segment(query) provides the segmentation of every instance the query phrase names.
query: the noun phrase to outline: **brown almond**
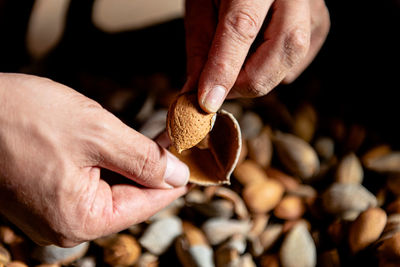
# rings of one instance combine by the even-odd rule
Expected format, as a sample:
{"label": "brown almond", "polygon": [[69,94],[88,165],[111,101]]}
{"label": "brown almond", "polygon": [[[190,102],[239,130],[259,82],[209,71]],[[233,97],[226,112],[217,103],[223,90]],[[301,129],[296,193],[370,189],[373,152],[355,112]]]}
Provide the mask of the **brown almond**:
{"label": "brown almond", "polygon": [[185,236],[190,246],[201,245],[207,245],[208,243],[207,239],[203,232],[198,228],[189,222],[185,221],[183,221],[182,224],[183,233]]}
{"label": "brown almond", "polygon": [[209,245],[206,237],[202,231],[191,223],[184,221],[182,224],[183,231],[183,235],[178,238],[175,245],[176,252],[179,259],[182,265],[186,267],[193,266],[212,266],[213,256],[213,250]]}
{"label": "brown almond", "polygon": [[280,267],[279,258],[279,256],[274,254],[266,254],[261,257],[260,264],[261,267]]}
{"label": "brown almond", "polygon": [[378,248],[378,252],[380,253],[381,257],[383,257],[389,260],[400,260],[400,232],[398,232],[391,237],[387,239],[386,238]]}
{"label": "brown almond", "polygon": [[349,127],[348,131],[347,136],[345,143],[345,147],[346,151],[357,151],[362,145],[366,137],[366,129],[361,125],[357,124],[353,124]]}
{"label": "brown almond", "polygon": [[254,182],[246,185],[243,191],[243,198],[245,202],[251,211],[255,213],[264,213],[274,209],[281,199],[284,192],[284,188],[280,182],[271,179],[259,182]]}
{"label": "brown almond", "polygon": [[338,251],[335,247],[335,249],[328,250],[321,253],[318,257],[318,262],[319,266],[324,267],[339,267],[341,266],[340,261],[340,256]]}
{"label": "brown almond", "polygon": [[141,253],[141,249],[138,243],[134,237],[130,235],[124,234],[118,234],[108,245],[104,247],[104,261],[109,264],[113,266],[118,265],[125,266],[129,266],[134,264],[138,259]]}
{"label": "brown almond", "polygon": [[254,161],[260,166],[265,168],[269,166],[272,158],[273,151],[273,147],[271,139],[271,129],[268,127],[264,127],[264,128],[259,135],[253,138],[249,139],[248,140],[248,155],[250,159]]}
{"label": "brown almond", "polygon": [[394,151],[381,156],[369,161],[366,167],[373,171],[387,173],[400,173],[400,151]]}
{"label": "brown almond", "polygon": [[250,111],[246,111],[242,116],[239,121],[240,127],[242,131],[243,137],[245,139],[250,139],[255,137],[259,135],[263,126],[263,123],[261,118],[257,113]]}
{"label": "brown almond", "polygon": [[308,142],[310,142],[312,139],[314,135],[316,128],[317,119],[317,115],[316,111],[312,105],[308,103],[303,103],[296,111],[293,118],[294,118],[292,130],[293,133],[297,136]]}
{"label": "brown almond", "polygon": [[388,190],[394,194],[394,195],[399,196],[400,196],[400,173],[390,174],[387,180],[387,186]]}
{"label": "brown almond", "polygon": [[327,160],[328,160],[334,156],[335,145],[333,139],[329,137],[319,137],[314,143],[314,147],[317,153],[322,159]]}
{"label": "brown almond", "polygon": [[399,213],[400,215],[400,199],[397,199],[395,200],[390,203],[389,204],[386,208],[387,213],[390,214],[395,213],[393,214]]}
{"label": "brown almond", "polygon": [[373,147],[369,150],[362,156],[361,160],[364,165],[367,166],[373,161],[378,158],[390,153],[391,151],[391,149],[389,145],[384,144]]}
{"label": "brown almond", "polygon": [[286,220],[294,220],[299,218],[304,214],[305,210],[305,206],[302,199],[300,197],[288,195],[289,196],[285,196],[275,208],[274,211],[274,215],[278,218]]}
{"label": "brown almond", "polygon": [[179,95],[176,99],[170,106],[167,117],[167,131],[173,145],[178,153],[179,153],[194,146],[204,139],[211,129],[215,118],[215,113],[207,113],[201,109],[198,103],[197,94],[192,92],[190,93],[186,93]]}
{"label": "brown almond", "polygon": [[300,185],[299,180],[294,177],[283,172],[282,171],[272,167],[270,167],[266,169],[266,173],[269,178],[278,180],[284,187],[286,191],[289,191],[296,190],[299,186]]}
{"label": "brown almond", "polygon": [[251,160],[245,160],[242,164],[238,165],[234,171],[234,176],[242,185],[246,185],[255,182],[260,182],[264,181],[268,179],[268,177],[264,169],[261,167],[255,162]]}
{"label": "brown almond", "polygon": [[28,265],[20,261],[13,261],[11,262],[10,262],[5,266],[10,267],[28,267]]}
{"label": "brown almond", "polygon": [[356,220],[351,224],[349,232],[349,236],[348,240],[350,248],[354,254],[364,249],[373,243],[378,239],[382,232],[386,224],[387,219],[387,215],[382,209],[378,208],[370,208],[360,214]]}

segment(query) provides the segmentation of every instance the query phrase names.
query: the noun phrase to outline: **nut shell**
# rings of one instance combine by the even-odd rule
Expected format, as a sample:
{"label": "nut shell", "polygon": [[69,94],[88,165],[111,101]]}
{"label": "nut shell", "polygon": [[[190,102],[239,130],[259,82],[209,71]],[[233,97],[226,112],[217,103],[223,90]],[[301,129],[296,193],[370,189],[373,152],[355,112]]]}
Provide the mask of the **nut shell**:
{"label": "nut shell", "polygon": [[240,154],[242,142],[240,128],[235,118],[229,113],[221,109],[217,114],[214,126],[208,137],[208,147],[203,145],[201,148],[195,146],[181,153],[174,147],[170,146],[170,151],[182,161],[187,164],[190,170],[190,176],[189,181],[196,184],[207,186],[211,185],[230,184],[230,177],[237,164]]}
{"label": "nut shell", "polygon": [[207,113],[202,110],[198,103],[196,93],[190,92],[192,93],[186,93],[179,95],[169,108],[167,118],[167,131],[173,145],[178,153],[188,149],[194,146],[204,139],[211,130],[215,117],[215,113]]}

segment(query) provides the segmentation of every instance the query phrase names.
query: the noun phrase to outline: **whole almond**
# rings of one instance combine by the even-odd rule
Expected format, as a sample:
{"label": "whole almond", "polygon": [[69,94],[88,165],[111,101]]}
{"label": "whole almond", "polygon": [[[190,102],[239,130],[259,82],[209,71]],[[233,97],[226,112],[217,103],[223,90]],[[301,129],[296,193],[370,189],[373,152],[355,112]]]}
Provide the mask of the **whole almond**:
{"label": "whole almond", "polygon": [[139,239],[140,245],[155,255],[159,255],[165,252],[170,245],[172,244],[176,237],[182,233],[182,224],[181,219],[175,216],[170,217],[158,220],[150,224],[148,228],[144,231],[143,235]]}
{"label": "whole almond", "polygon": [[387,215],[382,209],[378,208],[370,208],[360,214],[356,220],[352,223],[350,227],[348,240],[350,248],[354,254],[364,249],[376,241],[380,236],[386,224],[387,219]]}
{"label": "whole almond", "polygon": [[321,158],[325,160],[329,160],[334,154],[335,150],[334,152],[335,147],[333,139],[329,137],[320,137],[315,141],[314,146],[317,153]]}
{"label": "whole almond", "polygon": [[80,258],[86,253],[89,247],[89,242],[84,242],[74,247],[68,248],[64,248],[52,245],[46,246],[39,246],[34,249],[33,253],[33,257],[39,261],[43,263],[50,264],[62,264],[67,265]]}
{"label": "whole almond", "polygon": [[358,184],[349,184],[333,183],[322,195],[322,205],[325,211],[332,214],[339,216],[346,212],[353,211],[360,212],[377,205],[377,201],[375,196],[364,187]]}
{"label": "whole almond", "polygon": [[280,255],[281,263],[283,267],[311,267],[316,266],[316,248],[313,240],[306,226],[302,223],[298,223],[289,231],[283,241],[280,251]]}
{"label": "whole almond", "polygon": [[275,136],[273,140],[280,160],[285,167],[294,175],[298,176],[304,180],[309,180],[318,173],[319,167],[319,160],[317,155],[314,149],[306,142],[302,139],[296,136],[291,134],[287,134],[278,132]]}
{"label": "whole almond", "polygon": [[289,191],[296,190],[299,186],[300,185],[299,180],[292,176],[287,174],[280,170],[272,167],[270,167],[266,169],[266,173],[269,178],[274,179],[275,179],[281,183],[284,187],[286,191]]}
{"label": "whole almond", "polygon": [[241,117],[239,122],[242,133],[244,139],[249,139],[258,136],[263,126],[263,123],[261,118],[257,113],[250,111],[246,111]]}
{"label": "whole almond", "polygon": [[290,196],[285,196],[275,208],[274,211],[274,215],[278,218],[286,220],[294,220],[299,218],[304,214],[305,210],[305,206],[302,199],[300,197],[294,196],[288,195]]}
{"label": "whole almond", "polygon": [[317,119],[317,115],[316,111],[312,105],[308,103],[303,103],[296,111],[293,118],[294,118],[292,132],[297,136],[303,139],[309,143],[312,139],[314,135],[316,128]]}
{"label": "whole almond", "polygon": [[391,149],[389,145],[384,144],[373,147],[369,150],[363,155],[361,159],[362,163],[366,166],[369,166],[370,163],[376,159],[390,153],[391,151]]}
{"label": "whole almond", "polygon": [[390,214],[395,213],[393,214],[399,213],[400,215],[400,199],[397,199],[388,204],[388,206],[386,208],[387,213]]}
{"label": "whole almond", "polygon": [[400,232],[398,232],[391,237],[387,239],[386,238],[378,248],[378,252],[380,253],[381,257],[383,257],[390,260],[395,260],[399,261],[400,259]]}
{"label": "whole almond", "polygon": [[271,129],[268,127],[264,127],[264,128],[259,135],[253,138],[249,139],[248,140],[248,154],[249,158],[256,162],[258,165],[265,168],[269,166],[272,158],[273,151],[273,147],[270,135],[271,135]]}
{"label": "whole almond", "polygon": [[5,266],[10,267],[28,267],[28,265],[20,261],[12,261],[10,262]]}
{"label": "whole almond", "polygon": [[337,168],[336,173],[336,182],[343,183],[352,183],[361,184],[363,179],[363,169],[361,165],[361,163],[357,157],[354,153],[350,153],[345,156],[340,162]]}
{"label": "whole almond", "polygon": [[11,260],[11,256],[9,252],[0,244],[0,265],[3,264],[8,264]]}
{"label": "whole almond", "polygon": [[392,192],[394,195],[399,196],[400,196],[400,173],[390,174],[387,180],[387,187],[391,193]]}
{"label": "whole almond", "polygon": [[141,253],[141,249],[138,243],[134,237],[130,235],[124,234],[117,234],[111,242],[104,247],[104,261],[109,264],[113,266],[117,265],[122,266],[128,266],[132,265],[136,262],[139,257]]}
{"label": "whole almond", "polygon": [[284,191],[284,187],[276,180],[269,179],[264,181],[258,182],[254,182],[246,185],[243,191],[243,198],[245,202],[251,211],[255,213],[264,213],[269,211],[276,207],[283,195]]}
{"label": "whole almond", "polygon": [[369,161],[366,167],[374,171],[386,173],[400,173],[400,152],[398,151],[394,151],[386,154],[382,156]]}
{"label": "whole almond", "polygon": [[251,160],[245,160],[243,163],[237,166],[233,173],[235,178],[243,185],[246,185],[255,182],[262,182],[268,179],[268,177],[264,169],[260,167],[257,163]]}
{"label": "whole almond", "polygon": [[272,225],[268,225],[264,231],[260,234],[260,242],[264,250],[265,251],[269,250],[277,241],[280,237],[282,234],[283,230],[283,226],[280,224],[270,224]]}
{"label": "whole almond", "polygon": [[198,228],[192,224],[188,222],[183,222],[182,226],[183,228],[183,235],[178,238],[175,245],[177,255],[181,263],[185,267],[194,266],[213,267],[213,250],[209,245],[207,240],[203,232]]}
{"label": "whole almond", "polygon": [[261,257],[260,264],[261,267],[280,267],[279,258],[279,256],[274,254],[266,254]]}
{"label": "whole almond", "polygon": [[202,225],[202,229],[211,245],[215,245],[219,244],[235,234],[242,234],[247,235],[251,228],[251,225],[249,221],[239,220],[229,219],[231,220],[220,218],[211,218]]}
{"label": "whole almond", "polygon": [[324,267],[339,267],[341,266],[340,261],[340,256],[338,250],[335,248],[321,253],[318,258],[318,262],[319,266]]}

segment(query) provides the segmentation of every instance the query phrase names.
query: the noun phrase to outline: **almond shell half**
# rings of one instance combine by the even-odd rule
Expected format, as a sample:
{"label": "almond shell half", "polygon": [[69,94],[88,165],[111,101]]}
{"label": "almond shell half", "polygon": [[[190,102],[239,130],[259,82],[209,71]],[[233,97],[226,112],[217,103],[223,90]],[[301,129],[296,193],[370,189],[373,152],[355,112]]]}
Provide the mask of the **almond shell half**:
{"label": "almond shell half", "polygon": [[241,138],[241,134],[239,125],[233,115],[223,110],[221,110],[217,113],[214,125],[212,129],[205,138],[206,146],[203,141],[199,146],[195,146],[180,153],[178,153],[177,149],[173,146],[170,147],[170,151],[182,161],[187,164],[190,170],[190,176],[189,181],[193,183],[205,186],[225,184],[230,184],[230,176],[237,164],[240,154],[242,141]]}

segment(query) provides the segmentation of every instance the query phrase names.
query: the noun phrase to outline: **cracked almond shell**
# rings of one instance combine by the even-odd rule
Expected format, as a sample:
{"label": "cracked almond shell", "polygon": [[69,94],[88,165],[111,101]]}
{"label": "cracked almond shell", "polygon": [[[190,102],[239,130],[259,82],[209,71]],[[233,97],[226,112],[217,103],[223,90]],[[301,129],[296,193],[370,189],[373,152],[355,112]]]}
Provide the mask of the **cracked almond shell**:
{"label": "cracked almond shell", "polygon": [[[240,128],[238,123],[233,115],[223,110],[219,111],[213,119],[214,115],[206,117],[197,105],[197,99],[196,94],[191,93],[182,95],[171,105],[167,119],[167,126],[169,134],[173,144],[169,150],[190,168],[190,177],[189,181],[193,183],[206,186],[224,184],[230,184],[230,177],[238,161],[242,144]],[[195,102],[191,104],[188,102]],[[186,107],[179,107],[182,105]]]}

